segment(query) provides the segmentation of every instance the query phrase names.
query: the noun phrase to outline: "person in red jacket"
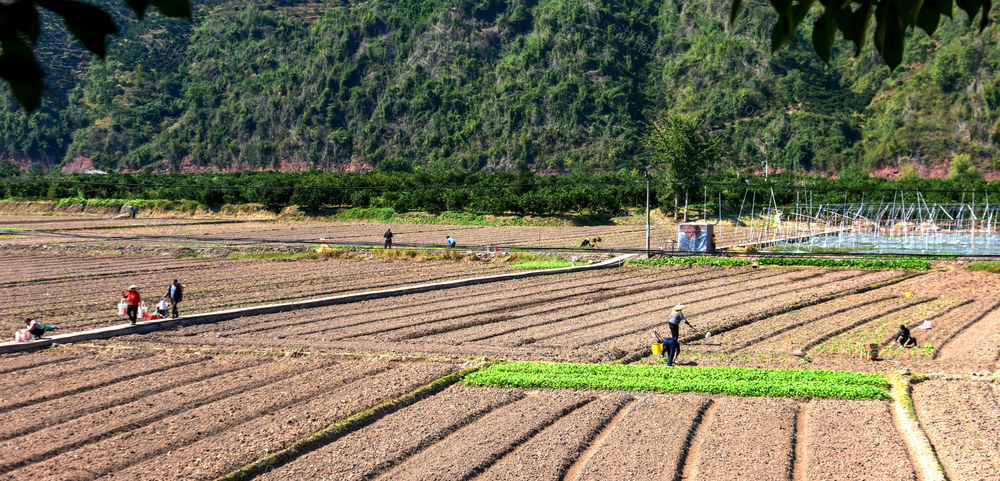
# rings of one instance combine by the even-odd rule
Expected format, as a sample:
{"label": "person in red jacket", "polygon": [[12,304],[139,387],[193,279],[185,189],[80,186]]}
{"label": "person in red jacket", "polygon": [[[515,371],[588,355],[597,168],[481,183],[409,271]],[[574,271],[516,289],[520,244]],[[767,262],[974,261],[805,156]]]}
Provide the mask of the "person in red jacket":
{"label": "person in red jacket", "polygon": [[127,300],[128,304],[126,312],[132,325],[136,323],[139,307],[141,303],[141,297],[137,285],[132,285],[127,288],[129,289],[121,294]]}

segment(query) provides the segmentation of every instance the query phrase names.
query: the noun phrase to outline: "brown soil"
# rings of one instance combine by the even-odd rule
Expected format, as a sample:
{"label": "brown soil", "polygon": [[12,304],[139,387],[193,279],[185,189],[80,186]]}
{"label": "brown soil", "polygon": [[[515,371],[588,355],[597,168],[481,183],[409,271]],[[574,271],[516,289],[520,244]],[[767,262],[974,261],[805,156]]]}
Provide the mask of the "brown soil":
{"label": "brown soil", "polygon": [[[43,402],[7,407],[4,412],[9,420],[0,436],[0,476],[4,479],[91,479],[102,476],[120,479],[212,479],[271,452],[279,450],[335,421],[394,396],[399,396],[457,369],[455,364],[364,359],[348,360],[320,356],[280,357],[245,354],[224,354],[209,356],[195,352],[140,352],[147,357],[122,360],[119,351],[66,348],[86,359],[91,356],[116,363],[89,370],[90,385],[68,390],[40,385]],[[161,368],[141,377],[123,379],[119,371],[154,364]],[[64,364],[56,363],[43,368],[55,371]]]}
{"label": "brown soil", "polygon": [[807,463],[801,467],[806,479],[868,480],[876,479],[917,480],[916,475],[902,438],[893,426],[889,405],[885,402],[864,401],[812,400],[806,409],[805,432],[800,435],[803,440]]}
{"label": "brown soil", "polygon": [[702,442],[691,447],[699,451],[698,462],[687,474],[693,479],[732,480],[759,479],[778,480],[791,480],[795,440],[796,403],[790,399],[770,398],[721,398],[716,401],[710,416],[706,415],[703,423],[707,424]]}
{"label": "brown soil", "polygon": [[133,283],[138,285],[148,307],[153,308],[174,277],[185,285],[184,301],[180,305],[180,313],[187,314],[290,301],[484,275],[502,270],[496,264],[434,261],[327,259],[294,261],[258,259],[194,259],[151,257],[123,257],[115,258],[62,255],[16,254],[0,258],[0,268],[12,272],[5,282],[0,282],[0,297],[10,300],[0,307],[0,336],[11,338],[14,330],[23,327],[24,318],[30,317],[57,326],[62,333],[122,323],[125,318],[116,315],[115,307],[125,287]]}
{"label": "brown soil", "polygon": [[933,380],[919,383],[913,386],[913,396],[919,422],[928,436],[950,480],[977,480],[1000,479],[1000,389],[995,382],[967,380]]}

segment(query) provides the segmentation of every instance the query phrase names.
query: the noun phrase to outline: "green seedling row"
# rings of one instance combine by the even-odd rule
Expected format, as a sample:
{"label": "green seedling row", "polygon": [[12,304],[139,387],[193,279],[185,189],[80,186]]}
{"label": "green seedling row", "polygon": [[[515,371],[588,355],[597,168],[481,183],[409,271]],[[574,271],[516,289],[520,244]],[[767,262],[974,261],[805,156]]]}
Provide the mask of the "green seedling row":
{"label": "green seedling row", "polygon": [[768,257],[758,259],[758,265],[799,266],[811,266],[831,268],[853,268],[876,269],[930,270],[931,266],[928,261],[915,259],[835,259],[813,258],[793,258]]}
{"label": "green seedling row", "polygon": [[887,380],[878,375],[839,371],[817,370],[754,369],[723,367],[672,367],[658,366],[520,362],[495,366],[469,375],[463,381],[466,385],[523,388],[556,388],[672,392],[698,392],[749,397],[791,397],[882,400],[889,399]]}

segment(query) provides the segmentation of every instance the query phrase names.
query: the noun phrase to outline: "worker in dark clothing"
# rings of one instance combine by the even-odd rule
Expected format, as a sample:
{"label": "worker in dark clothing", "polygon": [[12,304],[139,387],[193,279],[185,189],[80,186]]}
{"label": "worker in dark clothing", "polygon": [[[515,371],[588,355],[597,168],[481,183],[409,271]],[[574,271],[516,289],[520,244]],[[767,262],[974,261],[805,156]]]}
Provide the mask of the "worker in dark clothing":
{"label": "worker in dark clothing", "polygon": [[663,340],[663,355],[667,355],[667,365],[672,366],[675,360],[679,356],[680,350],[680,344],[676,338],[668,338]]}
{"label": "worker in dark clothing", "polygon": [[591,240],[584,238],[580,245],[580,248],[585,248],[590,247],[591,244],[590,241]]}
{"label": "worker in dark clothing", "polygon": [[391,229],[387,229],[387,231],[383,234],[384,240],[385,238],[384,248],[389,250],[392,246],[392,239],[394,234],[391,231]]}
{"label": "worker in dark clothing", "polygon": [[170,300],[172,308],[172,317],[174,318],[178,317],[178,311],[177,307],[178,303],[182,301],[183,297],[183,285],[176,279],[174,279],[172,284],[168,287],[167,296]]}
{"label": "worker in dark clothing", "polygon": [[894,335],[890,342],[891,343],[899,342],[900,347],[916,347],[917,343],[916,339],[911,335],[910,331],[906,326],[901,324],[899,327],[899,331]]}
{"label": "worker in dark clothing", "polygon": [[668,318],[668,325],[671,333],[671,337],[675,339],[679,339],[679,324],[683,322],[693,329],[693,326],[688,321],[681,311],[686,307],[682,304],[678,304],[673,309]]}

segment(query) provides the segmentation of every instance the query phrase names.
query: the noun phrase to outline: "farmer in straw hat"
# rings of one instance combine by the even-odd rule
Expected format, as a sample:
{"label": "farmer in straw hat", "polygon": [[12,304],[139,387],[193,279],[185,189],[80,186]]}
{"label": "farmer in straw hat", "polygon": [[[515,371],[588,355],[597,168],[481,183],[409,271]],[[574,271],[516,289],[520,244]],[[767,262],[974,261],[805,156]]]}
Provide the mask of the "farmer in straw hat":
{"label": "farmer in straw hat", "polygon": [[681,311],[686,307],[682,304],[678,304],[673,309],[668,318],[668,324],[672,338],[677,339],[679,332],[679,324],[683,322],[693,329],[694,328],[688,321]]}
{"label": "farmer in straw hat", "polygon": [[138,291],[138,286],[133,284],[129,286],[127,291],[122,291],[122,297],[127,300],[128,305],[126,312],[131,324],[134,325],[136,322],[138,314],[138,310],[141,303],[141,297]]}

